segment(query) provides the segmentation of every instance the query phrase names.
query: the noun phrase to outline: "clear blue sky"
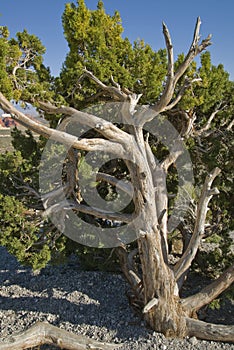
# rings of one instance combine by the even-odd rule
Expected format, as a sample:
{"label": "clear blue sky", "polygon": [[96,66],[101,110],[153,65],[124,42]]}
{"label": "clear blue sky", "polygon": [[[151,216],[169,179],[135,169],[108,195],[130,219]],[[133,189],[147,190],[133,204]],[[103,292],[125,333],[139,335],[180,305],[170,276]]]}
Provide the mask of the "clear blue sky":
{"label": "clear blue sky", "polygon": [[[166,22],[171,34],[176,55],[187,50],[192,40],[193,31],[197,16],[200,16],[202,20],[201,32],[203,40],[211,32],[213,45],[209,49],[212,56],[212,63],[216,65],[222,63],[226,69],[230,74],[231,79],[234,81],[234,0],[198,0],[190,2],[187,0],[146,0],[142,1],[130,0],[104,0],[105,10],[112,15],[116,9],[121,13],[125,35],[132,41],[138,38],[144,39],[148,43],[156,50],[165,47],[162,31],[162,21]],[[61,22],[61,18],[64,8],[66,2],[75,2],[77,1],[55,0],[0,0],[0,25],[7,25],[13,37],[17,31],[21,31],[25,28],[28,32],[38,36],[47,49],[45,57],[45,64],[50,67],[53,74],[58,75],[68,49],[66,42],[63,36],[63,30]],[[86,4],[91,10],[96,8],[97,0],[86,0]]]}

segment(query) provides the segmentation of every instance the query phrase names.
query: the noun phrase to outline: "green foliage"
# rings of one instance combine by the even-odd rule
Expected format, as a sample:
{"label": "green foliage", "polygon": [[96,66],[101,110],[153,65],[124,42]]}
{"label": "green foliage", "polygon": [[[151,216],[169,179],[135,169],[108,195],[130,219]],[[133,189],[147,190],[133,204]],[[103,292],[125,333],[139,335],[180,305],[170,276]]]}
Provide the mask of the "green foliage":
{"label": "green foliage", "polygon": [[118,11],[112,16],[106,14],[102,2],[99,2],[96,10],[89,10],[83,1],[78,1],[78,6],[67,3],[63,16],[63,24],[65,37],[69,46],[69,52],[64,63],[60,78],[57,81],[58,92],[66,99],[68,103],[80,107],[87,103],[87,97],[95,96],[99,91],[96,85],[88,80],[82,81],[82,88],[79,88],[78,80],[82,73],[85,67],[106,84],[110,84],[110,77],[113,76],[114,80],[123,87],[130,89],[137,93],[145,92],[141,103],[149,103],[154,101],[158,96],[162,90],[162,82],[166,73],[166,54],[165,50],[153,51],[150,46],[141,41],[135,42],[133,46],[127,38],[122,38],[123,29]]}
{"label": "green foliage", "polygon": [[216,277],[220,275],[223,271],[233,263],[233,253],[230,248],[233,244],[233,242],[229,235],[224,232],[219,232],[219,234],[214,234],[215,237],[210,236],[207,242],[205,243],[209,243],[208,248],[211,244],[211,248],[205,249],[199,252],[195,261],[195,266],[198,267],[201,272],[212,277]]}
{"label": "green foliage", "polygon": [[201,101],[199,108],[200,113],[205,113],[213,111],[214,107],[221,101],[225,101],[225,99],[232,83],[229,80],[228,73],[224,69],[223,65],[219,64],[218,66],[213,66],[211,63],[211,57],[209,52],[205,52],[201,57],[201,67],[199,70],[199,75],[202,80],[201,86],[197,89],[196,93],[199,97]]}
{"label": "green foliage", "polygon": [[[40,161],[41,153],[41,149],[43,141],[36,142],[31,132],[27,130],[25,134],[15,128],[12,132],[13,139],[13,143],[15,151],[11,152],[7,152],[4,154],[0,154],[0,174],[1,178],[0,189],[0,193],[4,194],[8,194],[21,197],[27,192],[26,184],[37,191],[38,189],[38,176],[37,171]],[[27,198],[23,196],[24,200],[23,201],[28,203],[28,204],[35,201],[31,198]],[[18,193],[20,188],[22,193]],[[22,188],[22,184],[24,185]]]}
{"label": "green foliage", "polygon": [[27,102],[34,100],[35,96],[39,97],[42,99],[50,100],[54,95],[51,90],[51,86],[53,79],[51,78],[49,69],[43,65],[43,55],[45,52],[45,48],[38,37],[30,34],[25,30],[16,34],[16,38],[9,39],[9,30],[5,27],[0,27],[0,88],[2,93],[4,93],[7,98],[17,101],[23,100]]}
{"label": "green foliage", "polygon": [[[159,98],[165,84],[166,68],[167,64],[166,51],[162,49],[156,52],[142,40],[131,43],[128,38],[123,38],[124,29],[122,25],[120,14],[116,11],[112,16],[106,13],[102,1],[98,2],[96,10],[89,10],[86,6],[84,0],[78,0],[76,4],[67,2],[62,19],[64,32],[69,48],[60,76],[55,79],[50,75],[50,70],[42,64],[45,48],[39,39],[25,30],[21,33],[17,33],[15,39],[9,39],[9,30],[5,27],[0,27],[0,90],[9,99],[13,99],[20,104],[37,100],[54,101],[58,104],[68,104],[80,109],[94,102],[110,99],[89,79],[79,80],[85,67],[107,85],[111,84],[111,77],[124,88],[129,89],[138,94],[143,93],[140,104],[152,104]],[[230,264],[232,258],[228,233],[233,227],[232,215],[233,197],[232,167],[233,163],[233,132],[227,128],[233,118],[234,108],[234,83],[229,80],[229,76],[222,65],[212,66],[210,53],[206,52],[201,57],[201,64],[199,69],[194,61],[177,84],[175,94],[179,92],[186,79],[201,77],[201,81],[194,84],[188,89],[172,114],[167,116],[180,133],[184,126],[184,119],[180,116],[186,111],[190,117],[196,114],[195,131],[205,126],[213,112],[217,112],[211,123],[209,131],[199,136],[195,135],[184,140],[190,152],[194,167],[196,188],[201,188],[206,174],[218,165],[223,171],[216,184],[220,191],[219,195],[214,197],[210,205],[209,221],[211,226],[206,230],[207,242],[217,244],[217,249],[208,253],[200,253],[198,257],[201,261],[200,268],[206,273],[212,271],[211,266],[215,266],[217,273]],[[51,261],[61,261],[73,252],[81,256],[84,264],[91,268],[98,266],[103,269],[111,266],[110,251],[92,249],[75,244],[59,233],[52,223],[42,217],[42,204],[37,196],[38,188],[38,169],[45,140],[35,140],[31,132],[24,134],[15,129],[12,134],[15,151],[0,155],[0,195],[1,201],[0,220],[2,224],[0,244],[5,245],[10,252],[16,255],[20,262],[28,264],[36,269],[41,268]],[[96,186],[101,196],[107,200],[113,199],[117,195],[114,186],[92,182],[91,168],[84,158],[79,164],[79,172],[86,180],[90,180],[91,186]],[[122,161],[116,160],[111,163],[112,170],[108,169],[109,163],[101,170],[121,179],[130,178]],[[168,154],[168,150],[161,141],[149,135],[149,143],[157,159],[162,160]],[[175,193],[178,186],[178,175],[175,167],[171,166],[167,182],[169,194]],[[51,161],[56,153],[63,152],[62,147],[53,146],[47,156]],[[62,115],[46,116],[52,127],[56,126]],[[175,69],[182,62],[184,55],[180,54],[175,65]],[[193,219],[187,218],[188,227],[194,224]],[[195,202],[198,196],[195,190],[191,197]],[[125,211],[133,212],[133,202]],[[170,201],[172,207],[174,202],[173,197]],[[179,232],[171,233],[171,238]]]}
{"label": "green foliage", "polygon": [[19,262],[32,266],[35,269],[45,267],[51,257],[49,249],[46,244],[40,244],[35,248],[35,244],[38,240],[39,228],[35,226],[35,222],[30,220],[30,216],[26,214],[28,210],[23,206],[22,202],[10,196],[4,196],[0,193],[0,221],[1,225],[0,232],[0,244],[6,247],[10,253],[16,256]]}
{"label": "green foliage", "polygon": [[220,308],[220,299],[216,299],[214,300],[209,304],[209,308],[212,310],[216,310],[214,309],[219,310]]}
{"label": "green foliage", "polygon": [[218,310],[224,305],[229,302],[232,303],[233,303],[234,299],[234,287],[232,286],[230,286],[227,290],[222,293],[219,298],[216,299],[211,302],[208,307],[212,310]]}
{"label": "green foliage", "polygon": [[8,40],[9,32],[7,28],[2,26],[0,28],[0,91],[4,94],[5,94],[7,98],[11,97],[12,86],[12,82],[10,78],[6,69],[7,64],[8,50],[9,52]]}
{"label": "green foliage", "polygon": [[0,154],[0,228],[0,244],[6,247],[9,252],[16,256],[20,263],[31,266],[34,270],[44,268],[48,262],[60,262],[66,258],[65,250],[68,239],[55,229],[53,225],[42,216],[42,205],[38,196],[38,168],[41,158],[41,153],[44,143],[44,139],[35,140],[31,132],[27,130],[25,134],[15,128],[12,133],[15,150],[4,154]]}

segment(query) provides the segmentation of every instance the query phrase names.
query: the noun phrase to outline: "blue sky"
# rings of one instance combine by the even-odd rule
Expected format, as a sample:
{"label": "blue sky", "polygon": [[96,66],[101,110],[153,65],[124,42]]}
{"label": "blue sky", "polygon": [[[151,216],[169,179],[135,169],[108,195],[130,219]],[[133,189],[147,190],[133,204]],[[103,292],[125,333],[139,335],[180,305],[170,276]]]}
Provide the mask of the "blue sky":
{"label": "blue sky", "polygon": [[[130,0],[104,0],[104,5],[107,12],[113,14],[115,10],[119,11],[121,15],[124,29],[124,36],[126,36],[132,41],[139,38],[143,39],[148,43],[156,50],[165,47],[162,31],[162,21],[166,22],[171,34],[174,46],[175,55],[187,51],[192,39],[193,31],[197,16],[200,16],[202,20],[201,30],[202,40],[211,32],[213,45],[209,47],[212,57],[212,62],[215,66],[221,62],[230,74],[231,79],[234,80],[234,0],[228,0],[219,1],[215,0],[198,0],[191,2],[184,0],[163,0],[146,0],[142,1]],[[25,28],[28,32],[38,36],[47,49],[45,57],[45,64],[50,67],[53,74],[58,75],[68,49],[66,42],[63,36],[63,30],[61,22],[61,18],[64,8],[66,2],[75,2],[77,1],[55,0],[1,0],[0,5],[0,25],[7,25],[13,37],[17,31],[21,31]],[[86,0],[86,4],[91,10],[96,8],[97,0]]]}

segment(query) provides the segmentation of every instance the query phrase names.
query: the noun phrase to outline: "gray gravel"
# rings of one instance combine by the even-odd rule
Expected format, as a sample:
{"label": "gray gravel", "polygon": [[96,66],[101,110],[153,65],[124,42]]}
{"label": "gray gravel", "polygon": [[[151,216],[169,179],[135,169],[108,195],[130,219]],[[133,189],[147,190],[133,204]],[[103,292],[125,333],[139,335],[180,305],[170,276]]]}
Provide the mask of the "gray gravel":
{"label": "gray gravel", "polygon": [[[120,349],[127,350],[145,350],[149,349],[170,350],[197,349],[201,350],[228,349],[234,349],[234,344],[203,341],[194,338],[182,340],[167,339],[162,335],[148,329],[142,320],[134,314],[128,303],[126,292],[127,286],[121,275],[101,272],[91,272],[83,271],[77,264],[55,267],[47,267],[38,274],[33,273],[31,269],[23,267],[17,263],[16,259],[7,253],[4,248],[0,246],[0,333],[1,339],[27,328],[37,321],[47,321],[54,325],[76,333],[85,335],[100,341],[125,344]],[[53,349],[47,346],[43,349]]]}

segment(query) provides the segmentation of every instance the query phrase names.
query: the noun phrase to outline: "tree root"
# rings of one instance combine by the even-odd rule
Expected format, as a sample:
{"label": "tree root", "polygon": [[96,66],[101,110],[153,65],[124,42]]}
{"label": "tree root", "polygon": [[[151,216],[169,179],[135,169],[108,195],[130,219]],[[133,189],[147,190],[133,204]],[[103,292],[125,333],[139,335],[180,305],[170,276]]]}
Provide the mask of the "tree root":
{"label": "tree root", "polygon": [[198,320],[197,320],[190,318],[186,318],[186,322],[188,330],[188,336],[190,337],[194,336],[200,339],[208,340],[212,341],[233,342],[234,342],[234,326],[232,325],[225,325],[209,323]]}
{"label": "tree root", "polygon": [[94,349],[98,350],[105,349],[105,350],[112,349],[117,349],[121,347],[121,344],[109,344],[96,341],[87,337],[81,335],[77,335],[49,324],[45,322],[38,322],[27,330],[15,336],[7,338],[4,342],[0,343],[0,350],[19,350],[26,349],[38,346],[45,344],[52,344],[57,346],[60,348],[70,350],[81,350]]}

